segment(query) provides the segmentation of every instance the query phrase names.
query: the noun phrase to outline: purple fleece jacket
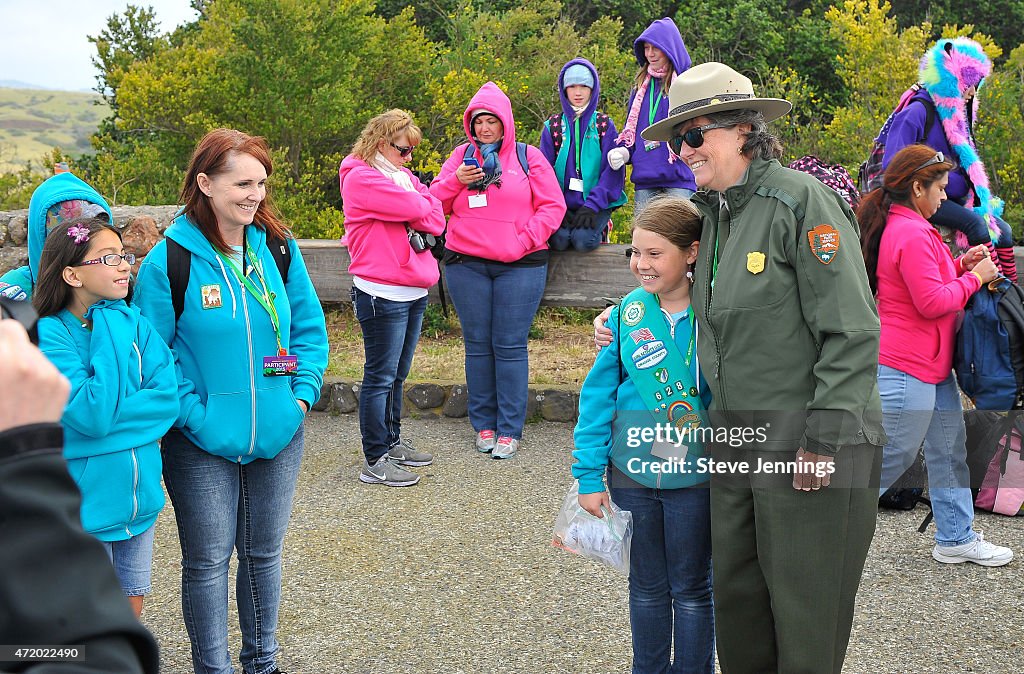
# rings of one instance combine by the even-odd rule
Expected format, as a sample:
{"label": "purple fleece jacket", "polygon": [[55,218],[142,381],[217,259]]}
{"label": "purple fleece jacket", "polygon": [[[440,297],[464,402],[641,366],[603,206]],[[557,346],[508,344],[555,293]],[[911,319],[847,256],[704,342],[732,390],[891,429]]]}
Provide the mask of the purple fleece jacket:
{"label": "purple fleece jacket", "polygon": [[[584,206],[596,212],[607,209],[623,192],[625,169],[621,168],[617,171],[612,170],[607,162],[607,152],[615,147],[614,139],[618,135],[614,124],[610,118],[608,128],[601,140],[602,166],[597,185],[593,186],[584,202],[583,193],[568,188],[570,178],[576,176],[576,139],[572,123],[575,113],[565,94],[565,88],[562,84],[566,69],[579,63],[590,71],[594,80],[590,101],[580,117],[579,124],[584,133],[592,118],[597,112],[597,105],[600,93],[600,83],[597,71],[591,62],[582,58],[577,58],[566,63],[560,71],[558,79],[559,95],[562,111],[569,123],[563,130],[563,143],[568,143],[570,149],[566,165],[565,175],[561,177],[561,187],[568,210],[575,211]],[[540,150],[554,167],[557,154],[549,128],[546,124],[542,130]]]}
{"label": "purple fleece jacket", "polygon": [[[688,166],[681,159],[669,164],[668,145],[660,142],[655,150],[645,151],[645,142],[641,137],[641,131],[650,125],[650,98],[652,89],[656,101],[662,86],[661,79],[652,78],[640,111],[636,129],[636,142],[629,148],[632,167],[631,179],[637,189],[674,188],[696,189],[694,178]],[[671,19],[666,17],[655,21],[634,41],[634,54],[639,65],[646,66],[647,62],[644,52],[644,44],[649,43],[664,52],[668,57],[677,76],[690,68],[691,60],[677,27]],[[666,118],[669,110],[669,97],[663,94],[653,118],[655,122]],[[627,116],[636,94],[635,89],[631,93],[626,110]]]}
{"label": "purple fleece jacket", "polygon": [[[957,157],[945,136],[941,120],[927,91],[921,90],[914,95],[903,110],[896,115],[885,141],[885,148],[882,164],[883,170],[898,152],[906,146],[922,142],[937,151],[941,152],[947,157]],[[954,170],[949,173],[947,190],[947,198],[961,204],[965,202],[969,189],[963,174],[960,170]],[[927,115],[926,105],[933,107],[933,120],[926,139],[924,138]]]}

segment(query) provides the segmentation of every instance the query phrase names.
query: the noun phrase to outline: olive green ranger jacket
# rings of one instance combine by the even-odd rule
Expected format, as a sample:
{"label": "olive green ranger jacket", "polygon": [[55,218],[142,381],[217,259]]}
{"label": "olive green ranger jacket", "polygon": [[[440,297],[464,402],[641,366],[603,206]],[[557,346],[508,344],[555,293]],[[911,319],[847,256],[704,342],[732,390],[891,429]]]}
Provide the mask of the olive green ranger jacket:
{"label": "olive green ranger jacket", "polygon": [[741,182],[723,193],[728,207],[723,214],[720,193],[701,190],[692,200],[705,216],[692,296],[698,322],[698,352],[701,368],[714,394],[710,411],[717,422],[730,425],[730,445],[769,450],[795,450],[800,447],[817,454],[833,455],[847,445],[884,445],[877,380],[880,325],[860,250],[859,227],[852,211],[837,193],[807,174],[783,167],[778,161],[755,159]]}

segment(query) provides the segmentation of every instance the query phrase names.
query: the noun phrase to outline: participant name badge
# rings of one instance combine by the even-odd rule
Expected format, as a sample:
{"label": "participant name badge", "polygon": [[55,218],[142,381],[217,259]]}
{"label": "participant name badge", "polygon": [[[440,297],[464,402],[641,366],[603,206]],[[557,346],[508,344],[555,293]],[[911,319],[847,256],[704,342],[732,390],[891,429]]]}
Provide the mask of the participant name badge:
{"label": "participant name badge", "polygon": [[750,273],[755,274],[761,273],[765,267],[765,254],[758,251],[747,253],[747,269]]}
{"label": "participant name badge", "polygon": [[279,355],[277,356],[267,356],[263,358],[263,372],[264,376],[297,376],[297,356],[293,355]]}
{"label": "participant name badge", "polygon": [[201,285],[201,291],[202,305],[203,309],[210,309],[222,307],[222,298],[220,284]]}
{"label": "participant name badge", "polygon": [[469,208],[478,208],[487,206],[487,199],[486,194],[481,193],[477,194],[468,196],[468,202]]}
{"label": "participant name badge", "polygon": [[637,325],[642,319],[645,313],[645,308],[643,303],[639,301],[633,301],[626,305],[622,312],[622,322],[631,327]]}
{"label": "participant name badge", "polygon": [[840,244],[840,236],[836,228],[828,224],[823,224],[816,227],[808,232],[808,240],[810,248],[815,257],[822,263],[827,265],[834,259],[838,252]]}
{"label": "participant name badge", "polygon": [[570,191],[583,192],[584,188],[583,180],[579,178],[570,178],[568,187]]}

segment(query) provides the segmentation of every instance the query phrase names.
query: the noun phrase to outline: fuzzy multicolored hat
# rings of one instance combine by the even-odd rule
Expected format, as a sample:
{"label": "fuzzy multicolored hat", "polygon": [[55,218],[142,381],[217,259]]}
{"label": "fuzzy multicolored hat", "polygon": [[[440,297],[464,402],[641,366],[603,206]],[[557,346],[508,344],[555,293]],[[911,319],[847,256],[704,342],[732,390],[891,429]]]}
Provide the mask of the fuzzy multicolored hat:
{"label": "fuzzy multicolored hat", "polygon": [[[1004,203],[992,194],[986,170],[978,154],[969,128],[964,93],[973,87],[979,88],[992,69],[991,61],[980,44],[966,37],[951,39],[941,39],[922,56],[919,69],[919,80],[932,98],[947,139],[974,188],[966,206],[972,208],[987,221],[993,243],[1000,237],[1000,230],[992,216],[1001,216]],[[972,98],[973,112],[977,113],[978,95]]]}

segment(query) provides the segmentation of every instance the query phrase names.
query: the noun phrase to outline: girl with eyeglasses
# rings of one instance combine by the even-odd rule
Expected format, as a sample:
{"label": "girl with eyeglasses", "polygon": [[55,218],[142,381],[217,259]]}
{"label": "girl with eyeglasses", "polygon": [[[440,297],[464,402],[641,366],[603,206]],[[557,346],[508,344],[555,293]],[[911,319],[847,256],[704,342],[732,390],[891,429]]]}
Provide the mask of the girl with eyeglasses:
{"label": "girl with eyeglasses", "polygon": [[986,168],[979,155],[972,127],[978,113],[978,93],[992,69],[991,61],[980,44],[966,37],[941,39],[922,56],[918,75],[921,88],[894,117],[886,138],[882,166],[886,168],[898,152],[909,145],[923,143],[953,160],[948,177],[947,198],[929,219],[932,224],[963,232],[969,246],[985,245],[1005,277],[1017,281],[1011,228],[1002,218],[1003,202],[992,193]]}
{"label": "girl with eyeglasses", "polygon": [[359,398],[359,416],[364,462],[358,479],[365,483],[398,487],[415,485],[421,477],[406,467],[431,465],[434,456],[413,446],[409,439],[401,436],[401,412],[404,382],[408,376],[418,342],[429,289],[439,280],[439,266],[424,238],[440,236],[446,226],[440,202],[405,165],[412,160],[412,153],[423,137],[409,113],[395,108],[371,119],[338,170],[345,218],[345,240],[351,259],[349,272],[352,276],[351,298],[354,312],[362,330],[365,359]]}
{"label": "girl with eyeglasses", "polygon": [[171,352],[147,319],[131,303],[133,254],[124,254],[120,233],[102,218],[76,218],[52,230],[45,241],[39,263],[39,274],[32,301],[39,314],[39,347],[71,383],[70,397],[62,418],[65,435],[64,453],[69,471],[82,493],[81,517],[83,528],[102,542],[137,617],[141,615],[144,597],[150,590],[154,525],[165,501],[161,484],[162,460],[157,442],[178,417],[177,382]]}
{"label": "girl with eyeglasses", "polygon": [[989,543],[973,528],[974,506],[966,457],[966,434],[960,395],[952,369],[957,317],[973,294],[997,277],[998,270],[986,246],[980,243],[955,260],[929,219],[942,207],[954,165],[944,155],[925,145],[910,145],[897,152],[885,170],[883,186],[867,194],[856,214],[863,230],[862,247],[870,283],[876,296],[881,325],[877,375],[887,442],[884,448],[879,489],[881,496],[913,462],[922,443],[928,471],[929,495],[936,525],[933,559],[945,564],[971,562],[989,567],[1006,565],[1014,558],[1011,549]]}
{"label": "girl with eyeglasses", "polygon": [[632,164],[631,179],[635,188],[634,214],[642,211],[651,199],[659,195],[667,195],[689,198],[696,190],[693,174],[688,166],[669,151],[666,143],[641,139],[641,132],[665,118],[670,114],[669,89],[676,78],[690,68],[691,60],[677,26],[672,19],[666,17],[652,22],[633,43],[633,51],[639,67],[628,103],[626,122],[615,141],[617,146],[607,152],[607,161],[612,170],[617,170],[627,163]]}

